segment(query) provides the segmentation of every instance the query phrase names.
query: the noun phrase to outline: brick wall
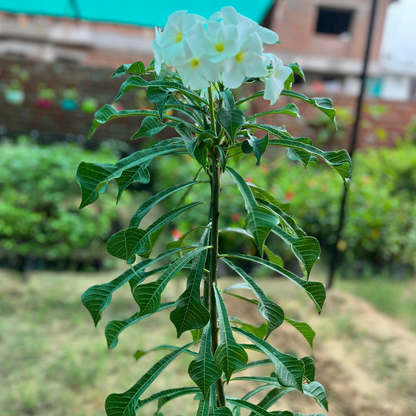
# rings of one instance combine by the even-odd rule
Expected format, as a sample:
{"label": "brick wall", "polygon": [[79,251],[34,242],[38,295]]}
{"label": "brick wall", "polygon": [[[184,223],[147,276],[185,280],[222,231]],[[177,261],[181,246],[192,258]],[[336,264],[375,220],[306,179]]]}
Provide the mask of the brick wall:
{"label": "brick wall", "polygon": [[[358,134],[358,141],[357,146],[361,148],[372,146],[394,146],[397,139],[404,136],[406,127],[410,122],[416,118],[416,102],[402,102],[388,101],[370,98],[365,98],[361,115],[362,121]],[[309,121],[318,117],[322,114],[318,109],[311,105],[299,100],[281,96],[275,105],[270,107],[267,101],[261,100],[256,100],[256,108],[250,111],[262,112],[273,108],[281,108],[290,102],[295,103],[299,108],[301,118],[297,118],[285,115],[269,115],[258,119],[258,121],[266,124],[285,125],[288,131],[295,137],[304,136],[310,137],[313,141],[317,129],[312,127]],[[332,98],[335,109],[342,107],[348,108],[352,116],[354,116],[357,102],[357,98],[340,95]],[[344,143],[331,143],[337,148],[344,147],[349,149],[350,136],[348,133]],[[378,115],[369,111],[369,107],[377,108],[381,106],[384,107],[386,113]],[[378,134],[377,132],[385,131],[386,136]],[[352,125],[347,126],[347,132],[349,133]]]}
{"label": "brick wall", "polygon": [[[35,62],[36,61],[0,59],[0,125],[3,132],[7,128],[7,134],[11,135],[20,134],[31,134],[44,140],[77,140],[84,144],[93,119],[93,113],[86,113],[79,108],[74,111],[66,111],[61,106],[63,89],[75,87],[81,98],[92,97],[98,100],[98,108],[113,101],[123,80],[123,77],[111,78],[113,69],[82,66],[74,64]],[[93,136],[93,142],[109,138],[128,140],[140,128],[140,119],[136,117],[126,117],[108,123],[100,127]],[[13,79],[19,79],[26,96],[24,104],[18,106],[12,105],[6,102],[4,94],[7,87]],[[36,103],[38,95],[38,87],[41,83],[55,91],[55,97],[50,108],[42,108]],[[129,109],[137,108],[140,104],[137,97],[137,91],[128,91],[120,100],[120,104]],[[24,79],[19,75],[27,71],[28,79]],[[114,69],[123,62],[114,61]],[[139,141],[132,141],[133,145]]]}
{"label": "brick wall", "polygon": [[[282,52],[305,54],[313,56],[318,55],[347,58],[362,59],[364,52],[368,29],[368,23],[370,18],[371,0],[278,0],[277,5],[274,10],[272,27],[281,37],[281,43],[274,48],[277,53]],[[316,27],[318,15],[318,9],[322,6],[350,10],[354,10],[350,29],[352,37],[348,40],[343,40],[336,35],[316,33]],[[371,60],[378,60],[384,21],[387,7],[391,0],[379,0],[373,37]]]}

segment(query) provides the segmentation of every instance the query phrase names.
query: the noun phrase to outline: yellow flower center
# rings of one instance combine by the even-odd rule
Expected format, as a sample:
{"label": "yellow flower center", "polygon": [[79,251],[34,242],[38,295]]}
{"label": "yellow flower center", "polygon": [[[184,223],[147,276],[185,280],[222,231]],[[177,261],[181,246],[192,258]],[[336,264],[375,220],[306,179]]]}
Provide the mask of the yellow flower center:
{"label": "yellow flower center", "polygon": [[192,69],[196,69],[199,65],[200,64],[200,60],[197,58],[193,58],[192,60],[191,58],[190,65]]}
{"label": "yellow flower center", "polygon": [[221,52],[225,51],[223,50],[225,49],[223,44],[221,43],[217,43],[216,46],[216,51],[221,53]]}
{"label": "yellow flower center", "polygon": [[244,53],[240,51],[241,52],[239,52],[235,55],[235,59],[239,64],[243,62],[244,60]]}
{"label": "yellow flower center", "polygon": [[177,33],[175,37],[175,42],[177,43],[181,42],[182,38],[182,34],[181,32],[177,32]]}

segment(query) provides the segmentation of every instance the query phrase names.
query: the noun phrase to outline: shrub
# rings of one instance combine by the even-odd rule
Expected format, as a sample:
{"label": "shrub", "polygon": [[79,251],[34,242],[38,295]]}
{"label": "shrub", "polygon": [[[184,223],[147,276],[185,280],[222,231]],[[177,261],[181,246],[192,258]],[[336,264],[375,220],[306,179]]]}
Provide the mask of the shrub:
{"label": "shrub", "polygon": [[[379,267],[393,267],[393,272],[402,273],[403,268],[415,266],[416,232],[416,146],[408,142],[399,142],[396,148],[378,148],[356,151],[355,156],[355,165],[347,203],[347,215],[341,241],[338,246],[340,250],[345,251],[344,271],[361,272],[363,265]],[[300,163],[289,160],[280,153],[275,157],[265,156],[259,167],[254,166],[250,158],[234,159],[234,163],[245,178],[258,186],[269,190],[278,200],[291,204],[291,211],[301,227],[309,234],[317,237],[322,245],[324,261],[328,256],[328,248],[334,243],[339,219],[339,212],[343,186],[324,164],[310,164],[307,169],[311,170],[310,175],[302,175],[304,169]],[[178,165],[174,158],[165,158],[157,161],[158,165],[155,175],[159,172],[169,171],[173,174],[158,177],[157,186],[163,188],[189,177],[189,172],[198,170],[198,166],[190,157],[187,163]],[[225,187],[223,197],[226,201],[222,213],[222,227],[239,226],[243,227],[245,218],[244,209],[237,191],[232,187]],[[192,211],[178,225],[179,235],[197,221]],[[193,187],[185,202],[207,198],[202,187]],[[288,261],[292,257],[283,244],[281,256]],[[351,269],[351,261],[356,266]],[[230,178],[224,177],[224,182]]]}
{"label": "shrub", "polygon": [[17,144],[4,140],[0,145],[1,162],[0,169],[0,257],[3,263],[20,267],[24,267],[25,260],[40,259],[44,266],[48,261],[69,260],[83,263],[86,259],[85,248],[88,248],[88,262],[93,263],[99,260],[102,256],[99,249],[110,234],[112,223],[116,218],[114,202],[104,198],[93,210],[79,212],[78,207],[80,199],[78,187],[74,179],[74,173],[79,162],[84,159],[94,159],[105,163],[111,156],[111,151],[90,152],[66,143],[47,146],[41,146],[31,143],[24,137],[20,137]]}

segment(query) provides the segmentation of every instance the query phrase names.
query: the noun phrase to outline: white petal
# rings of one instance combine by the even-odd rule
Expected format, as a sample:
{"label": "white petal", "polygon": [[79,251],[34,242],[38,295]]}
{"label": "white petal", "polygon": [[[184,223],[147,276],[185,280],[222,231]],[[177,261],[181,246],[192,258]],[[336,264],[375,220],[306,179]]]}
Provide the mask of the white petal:
{"label": "white petal", "polygon": [[201,48],[201,43],[206,37],[206,33],[205,28],[203,24],[199,22],[195,25],[194,26],[186,38],[186,40],[188,43],[193,54],[198,57],[202,55],[204,51],[205,50]]}
{"label": "white petal", "polygon": [[247,78],[248,77],[264,77],[268,75],[268,71],[264,61],[261,56],[256,54],[248,53],[245,58],[244,63]]}
{"label": "white petal", "polygon": [[270,105],[272,105],[275,103],[281,92],[281,88],[279,92],[279,86],[275,77],[272,76],[266,80],[265,90],[264,94],[264,98],[265,100],[269,100],[271,101]]}
{"label": "white petal", "polygon": [[245,78],[245,74],[241,72],[239,66],[235,66],[234,70],[231,72],[223,72],[222,77],[222,81],[225,87],[234,89],[240,87],[243,82]]}
{"label": "white petal", "polygon": [[261,40],[258,34],[257,33],[253,33],[249,35],[249,36],[244,42],[241,46],[240,50],[243,52],[247,53],[249,52],[261,55],[263,51],[263,45]]}
{"label": "white petal", "polygon": [[278,42],[279,38],[277,34],[271,30],[263,27],[259,25],[256,30],[263,42],[267,44],[273,44],[277,42]]}
{"label": "white petal", "polygon": [[276,77],[277,81],[283,84],[292,73],[292,69],[291,68],[286,66],[282,66],[277,72],[277,76],[275,73],[275,79]]}
{"label": "white petal", "polygon": [[232,6],[227,6],[229,7],[224,7],[221,9],[221,13],[224,20],[227,24],[236,24],[240,23],[243,19],[248,19],[238,13]]}

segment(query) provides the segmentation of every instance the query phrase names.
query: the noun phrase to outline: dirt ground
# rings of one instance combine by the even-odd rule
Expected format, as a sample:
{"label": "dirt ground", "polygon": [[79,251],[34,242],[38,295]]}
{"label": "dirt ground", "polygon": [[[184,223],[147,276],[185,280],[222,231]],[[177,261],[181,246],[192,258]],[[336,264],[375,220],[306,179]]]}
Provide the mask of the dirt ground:
{"label": "dirt ground", "polygon": [[[289,325],[283,324],[270,338],[270,342],[283,352],[294,352],[299,356],[311,355],[315,360],[317,372],[316,378],[326,389],[329,401],[329,416],[416,416],[416,396],[413,385],[416,374],[416,335],[403,327],[396,321],[381,313],[364,300],[337,290],[328,291],[328,295],[321,317],[310,308],[296,319],[307,321],[317,333],[315,340],[313,353],[303,338]],[[319,413],[323,410],[309,397],[294,392],[286,395],[270,410],[290,410],[305,413]],[[293,298],[284,308],[288,316],[299,311],[299,298]],[[233,299],[230,303],[241,310],[242,304]],[[285,286],[285,295],[291,290]],[[252,310],[243,314],[252,316]]]}
{"label": "dirt ground", "polygon": [[[161,313],[131,327],[121,335],[119,345],[113,350],[107,351],[103,332],[106,322],[112,319],[123,319],[138,310],[128,289],[118,291],[98,328],[94,328],[90,317],[80,301],[80,295],[91,285],[111,281],[118,273],[113,271],[104,274],[60,273],[47,272],[35,274],[23,283],[0,269],[0,385],[0,414],[7,416],[104,416],[104,400],[109,393],[126,391],[158,358],[157,352],[136,362],[132,356],[136,349],[149,349],[160,344],[182,345],[189,341],[189,333],[178,341],[167,314]],[[327,391],[329,402],[329,416],[416,416],[416,396],[413,388],[416,377],[416,334],[371,306],[367,301],[339,290],[329,291],[321,316],[317,313],[310,299],[302,290],[287,280],[275,278],[262,278],[257,281],[264,291],[284,309],[287,317],[309,323],[316,332],[313,352],[305,340],[291,325],[286,322],[271,334],[269,341],[282,352],[303,356],[310,355],[314,357],[317,369],[316,380],[322,383]],[[292,391],[282,398],[271,410],[290,410],[304,414],[325,413],[311,398]],[[186,371],[190,358],[184,355],[173,362],[158,381],[157,390],[190,384]],[[229,315],[239,317],[249,323],[258,324],[263,322],[255,305],[224,295]],[[183,416],[194,416],[197,403],[187,396],[171,402],[162,410],[165,416]],[[259,384],[235,381],[226,387],[227,395],[240,397]],[[174,300],[184,289],[186,280],[178,278],[172,281],[163,301]],[[262,366],[251,374],[269,375],[274,369]],[[219,279],[220,290],[235,283],[236,279]],[[148,406],[139,412],[138,416],[154,415],[154,406]],[[250,353],[250,361],[265,357]],[[252,402],[257,403],[262,398],[260,393]],[[238,342],[246,342],[237,337]]]}

